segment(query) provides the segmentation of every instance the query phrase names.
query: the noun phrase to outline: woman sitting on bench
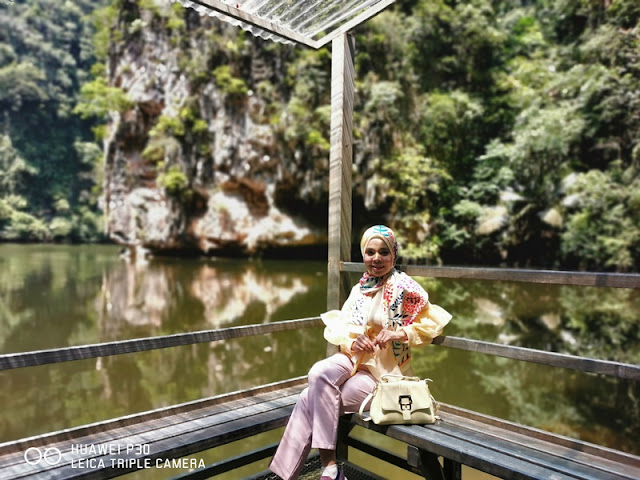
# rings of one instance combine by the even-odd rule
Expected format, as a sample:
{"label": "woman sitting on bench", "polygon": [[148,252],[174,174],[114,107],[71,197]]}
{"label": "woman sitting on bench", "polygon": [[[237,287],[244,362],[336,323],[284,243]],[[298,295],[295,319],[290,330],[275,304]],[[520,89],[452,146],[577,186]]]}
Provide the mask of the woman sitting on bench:
{"label": "woman sitting on bench", "polygon": [[354,286],[342,309],[325,313],[321,316],[326,325],[324,335],[327,341],[340,347],[340,352],[316,363],[308,373],[308,386],[301,393],[270,466],[270,470],[285,480],[297,479],[311,448],[318,448],[323,469],[321,480],[347,480],[336,464],[336,443],[339,415],[357,412],[361,404],[373,390],[377,382],[384,374],[413,375],[410,364],[410,347],[427,345],[440,334],[452,316],[443,309],[430,303],[426,291],[409,276],[395,268],[398,246],[393,231],[386,226],[378,225],[370,228],[364,233],[360,245],[366,270],[359,283]]}

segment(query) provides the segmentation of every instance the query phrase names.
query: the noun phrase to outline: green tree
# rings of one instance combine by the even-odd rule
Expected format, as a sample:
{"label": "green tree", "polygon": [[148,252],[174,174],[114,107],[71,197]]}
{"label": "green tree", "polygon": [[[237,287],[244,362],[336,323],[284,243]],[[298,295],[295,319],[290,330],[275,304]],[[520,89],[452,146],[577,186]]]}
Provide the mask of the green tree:
{"label": "green tree", "polygon": [[[91,12],[103,3],[84,0],[62,3],[46,0],[32,0],[24,4],[0,5],[0,109],[3,113],[0,123],[2,138],[1,168],[8,173],[3,182],[7,188],[0,189],[0,200],[6,208],[11,205],[15,210],[8,220],[6,216],[0,223],[0,239],[36,241],[58,238],[74,239],[73,228],[61,228],[62,224],[80,216],[80,210],[87,208],[98,215],[96,197],[90,193],[96,184],[93,175],[94,162],[87,164],[74,147],[77,142],[90,142],[92,123],[82,120],[72,113],[81,84],[87,77],[93,57]],[[55,206],[63,198],[69,205],[63,220]],[[15,195],[24,200],[16,211]],[[55,219],[54,234],[50,235],[48,226]]]}

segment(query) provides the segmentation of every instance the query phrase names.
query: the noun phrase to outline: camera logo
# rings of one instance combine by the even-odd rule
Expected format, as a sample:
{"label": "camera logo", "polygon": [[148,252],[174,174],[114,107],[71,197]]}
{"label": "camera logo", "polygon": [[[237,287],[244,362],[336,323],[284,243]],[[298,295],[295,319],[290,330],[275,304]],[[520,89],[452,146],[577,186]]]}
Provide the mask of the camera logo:
{"label": "camera logo", "polygon": [[57,464],[61,461],[62,457],[61,451],[55,447],[49,447],[45,449],[41,449],[37,447],[30,447],[25,451],[24,456],[25,462],[31,465],[38,465],[43,461],[47,464],[52,466]]}

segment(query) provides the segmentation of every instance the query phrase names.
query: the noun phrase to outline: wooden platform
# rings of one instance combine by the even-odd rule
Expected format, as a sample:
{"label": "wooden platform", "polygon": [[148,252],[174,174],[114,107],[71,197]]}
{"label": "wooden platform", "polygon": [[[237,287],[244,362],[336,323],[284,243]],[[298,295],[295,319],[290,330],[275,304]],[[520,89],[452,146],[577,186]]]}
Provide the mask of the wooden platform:
{"label": "wooden platform", "polygon": [[[606,480],[640,480],[640,457],[569,438],[447,405],[443,405],[439,413],[441,419],[435,425],[417,426],[378,426],[363,420],[356,414],[344,418],[341,430],[343,440],[347,445],[367,451],[368,445],[345,436],[351,427],[355,424],[401,441],[409,445],[406,461],[386,457],[387,461],[421,474],[433,480],[455,480],[460,478],[462,464],[504,479],[532,479],[559,480],[563,479]],[[437,457],[443,457],[442,466]],[[375,450],[370,452],[376,456]]]}
{"label": "wooden platform", "polygon": [[0,479],[70,479],[75,478],[100,479],[113,478],[137,470],[154,467],[159,462],[185,457],[193,463],[188,467],[201,468],[189,455],[264,432],[285,425],[300,392],[306,384],[306,376],[296,379],[153,411],[67,430],[0,444]]}
{"label": "wooden platform", "polygon": [[[24,479],[101,479],[117,477],[133,471],[156,466],[176,458],[194,471],[179,478],[207,478],[273,454],[275,446],[241,454],[238,459],[226,459],[215,465],[197,464],[193,454],[285,425],[301,390],[306,386],[306,377],[299,378],[104,422],[0,444],[0,476],[3,480]],[[347,446],[358,449],[432,480],[460,480],[462,464],[505,479],[586,480],[640,480],[640,457],[509,422],[445,404],[440,410],[441,420],[433,426],[378,426],[362,420],[357,414],[343,416],[340,423],[338,451],[342,461],[348,462]],[[406,457],[400,457],[348,436],[355,424],[408,444]]]}

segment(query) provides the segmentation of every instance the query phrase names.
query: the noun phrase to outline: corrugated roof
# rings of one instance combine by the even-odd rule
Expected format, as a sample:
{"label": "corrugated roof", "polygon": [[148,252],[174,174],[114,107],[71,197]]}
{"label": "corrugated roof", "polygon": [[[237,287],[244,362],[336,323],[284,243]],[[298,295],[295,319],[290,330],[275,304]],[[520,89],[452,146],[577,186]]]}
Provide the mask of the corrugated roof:
{"label": "corrugated roof", "polygon": [[183,6],[194,9],[204,15],[209,15],[238,26],[258,37],[289,44],[303,44],[313,48],[320,48],[338,36],[349,31],[361,23],[374,16],[396,1],[394,0],[170,0],[180,2]]}

